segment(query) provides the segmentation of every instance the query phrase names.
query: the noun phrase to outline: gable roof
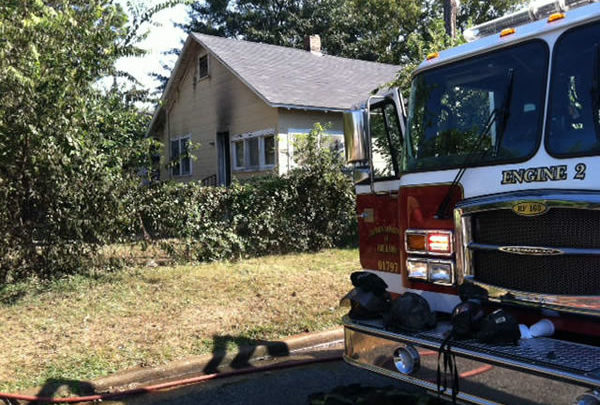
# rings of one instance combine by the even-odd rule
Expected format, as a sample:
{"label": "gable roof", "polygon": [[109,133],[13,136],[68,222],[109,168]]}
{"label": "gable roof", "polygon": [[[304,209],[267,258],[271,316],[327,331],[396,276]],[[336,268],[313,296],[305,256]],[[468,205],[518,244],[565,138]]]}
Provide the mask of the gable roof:
{"label": "gable roof", "polygon": [[[161,104],[165,102],[181,78],[193,44],[198,44],[207,50],[210,55],[218,60],[266,103],[273,108],[279,107],[306,110],[343,111],[348,110],[355,104],[366,99],[372,91],[394,80],[401,67],[400,66],[325,55],[319,55],[300,49],[226,38],[196,33],[192,33],[188,37],[161,98]],[[151,130],[164,112],[163,106],[159,106],[153,116],[149,129]]]}
{"label": "gable roof", "polygon": [[306,108],[334,110],[348,110],[354,104],[367,98],[371,91],[393,80],[400,69],[399,66],[311,53],[305,50],[194,33],[190,35],[227,67],[268,104],[273,107]]}

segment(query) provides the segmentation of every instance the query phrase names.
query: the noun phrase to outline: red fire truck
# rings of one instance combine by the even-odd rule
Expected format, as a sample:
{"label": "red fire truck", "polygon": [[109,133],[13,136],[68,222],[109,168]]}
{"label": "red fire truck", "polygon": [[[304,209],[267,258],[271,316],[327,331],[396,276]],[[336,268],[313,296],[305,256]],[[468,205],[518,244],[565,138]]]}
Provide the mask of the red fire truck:
{"label": "red fire truck", "polygon": [[[555,328],[554,336],[520,340],[518,345],[496,346],[468,340],[455,342],[451,348],[462,364],[481,362],[523,373],[532,374],[584,388],[576,403],[600,405],[600,169],[600,4],[587,0],[535,1],[530,7],[465,31],[469,43],[430,55],[414,72],[407,107],[396,89],[372,97],[344,117],[346,157],[354,165],[359,223],[361,267],[385,280],[393,297],[409,291],[420,294],[440,316],[435,329],[411,334],[386,331],[381,322],[344,319],[346,362],[435,391],[435,356],[422,356],[438,350],[450,326],[444,318],[460,301],[457,288],[467,282],[487,290],[487,309],[504,308],[526,326],[548,318]],[[477,383],[462,384],[459,400],[476,403],[515,403],[520,401],[478,394]]]}

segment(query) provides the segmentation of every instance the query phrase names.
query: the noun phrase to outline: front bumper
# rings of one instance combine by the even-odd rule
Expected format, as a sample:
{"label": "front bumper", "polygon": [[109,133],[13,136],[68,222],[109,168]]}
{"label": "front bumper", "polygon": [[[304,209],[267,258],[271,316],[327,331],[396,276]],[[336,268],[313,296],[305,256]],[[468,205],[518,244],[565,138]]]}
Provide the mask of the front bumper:
{"label": "front bumper", "polygon": [[[477,379],[461,379],[461,392],[457,397],[466,402],[483,404],[520,402],[518,398],[519,393],[510,391],[519,390],[524,382],[542,387],[542,378],[527,376],[533,375],[552,380],[551,384],[556,384],[560,381],[571,385],[569,395],[575,396],[581,392],[581,387],[596,388],[600,387],[600,347],[591,346],[548,338],[537,338],[526,340],[521,340],[517,346],[500,346],[483,344],[475,341],[458,341],[453,343],[452,351],[459,359],[459,372],[479,367],[479,362],[502,367],[499,371],[507,369],[514,370],[509,374],[516,383],[516,389],[505,385],[497,389],[489,386],[489,382],[495,379],[487,376]],[[437,349],[450,328],[448,323],[440,322],[434,330],[416,333],[396,333],[385,330],[379,321],[367,322],[357,322],[345,317],[343,321],[345,332],[345,347],[344,360],[350,364],[410,383],[432,391],[436,391]],[[396,370],[392,360],[394,351],[406,344],[414,345],[421,354],[421,369],[413,375],[402,374]],[[507,378],[504,370],[504,375],[496,378],[501,380]],[[448,395],[452,392],[448,389],[444,394]]]}

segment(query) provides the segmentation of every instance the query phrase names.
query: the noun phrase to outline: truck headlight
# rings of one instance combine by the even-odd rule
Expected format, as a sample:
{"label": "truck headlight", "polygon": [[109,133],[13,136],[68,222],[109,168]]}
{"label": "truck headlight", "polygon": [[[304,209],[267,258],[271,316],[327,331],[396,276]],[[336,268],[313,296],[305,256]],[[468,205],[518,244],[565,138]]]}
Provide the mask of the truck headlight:
{"label": "truck headlight", "polygon": [[453,267],[452,262],[442,261],[430,261],[429,266],[429,281],[436,284],[449,285],[453,285]]}
{"label": "truck headlight", "polygon": [[407,259],[407,267],[408,277],[414,279],[418,279],[427,280],[428,276],[428,264],[427,260],[413,259]]}
{"label": "truck headlight", "polygon": [[453,285],[454,279],[453,273],[454,273],[453,261],[447,261],[428,259],[419,259],[409,258],[406,262],[406,266],[409,279],[415,279],[427,281],[437,284],[446,285]]}

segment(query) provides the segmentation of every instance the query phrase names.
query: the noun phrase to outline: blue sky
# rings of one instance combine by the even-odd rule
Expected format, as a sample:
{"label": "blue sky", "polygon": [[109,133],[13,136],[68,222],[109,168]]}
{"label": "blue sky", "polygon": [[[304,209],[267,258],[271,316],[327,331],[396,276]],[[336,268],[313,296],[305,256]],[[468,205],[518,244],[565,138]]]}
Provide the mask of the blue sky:
{"label": "blue sky", "polygon": [[[131,74],[147,88],[153,88],[158,84],[147,75],[152,72],[162,72],[161,66],[165,63],[172,66],[177,58],[173,55],[165,56],[162,52],[181,47],[181,41],[186,38],[186,34],[180,29],[174,27],[174,22],[182,23],[187,21],[187,7],[181,4],[172,8],[163,10],[155,15],[153,21],[154,23],[143,28],[149,30],[149,35],[140,45],[141,48],[148,50],[148,54],[143,57],[133,58],[121,58],[117,63],[117,68],[125,71]],[[150,7],[159,3],[159,0],[129,0],[133,3],[145,7]],[[118,0],[125,10],[127,10],[126,0]]]}

